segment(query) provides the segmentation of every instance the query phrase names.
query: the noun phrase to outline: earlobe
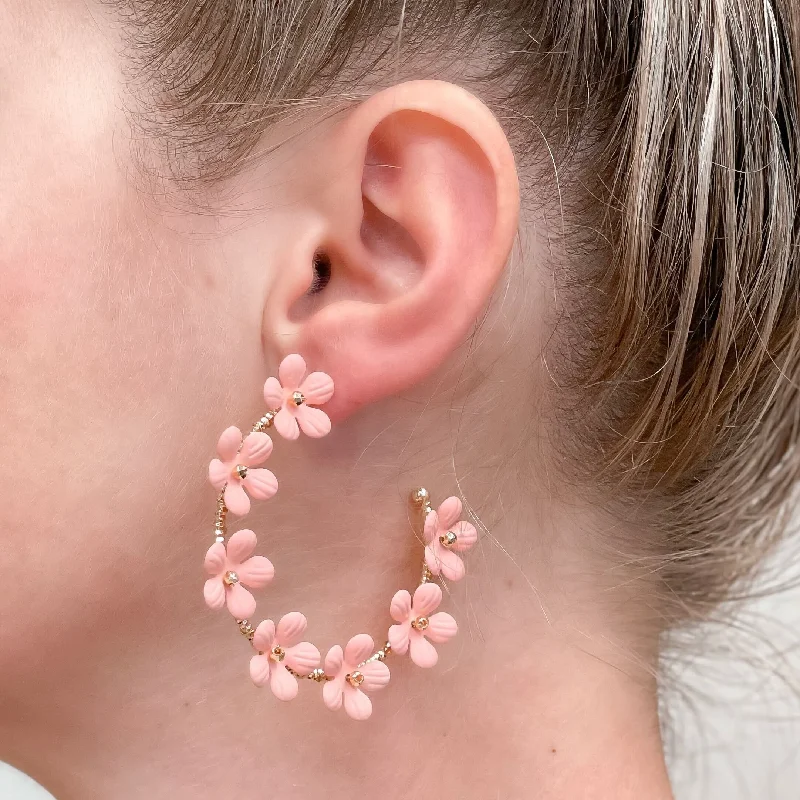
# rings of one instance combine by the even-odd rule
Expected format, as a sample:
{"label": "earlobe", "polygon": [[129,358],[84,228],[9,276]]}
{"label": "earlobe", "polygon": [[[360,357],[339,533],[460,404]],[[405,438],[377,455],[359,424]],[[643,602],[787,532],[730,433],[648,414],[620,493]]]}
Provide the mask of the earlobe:
{"label": "earlobe", "polygon": [[318,185],[326,187],[313,198],[315,213],[322,222],[317,250],[330,259],[330,281],[303,318],[296,320],[294,341],[277,345],[297,348],[315,366],[335,376],[337,391],[327,410],[335,420],[343,418],[362,406],[412,387],[436,371],[479,319],[506,264],[517,229],[519,189],[512,151],[498,121],[478,99],[454,85],[433,80],[397,85],[365,101],[328,132],[316,163],[327,165]]}

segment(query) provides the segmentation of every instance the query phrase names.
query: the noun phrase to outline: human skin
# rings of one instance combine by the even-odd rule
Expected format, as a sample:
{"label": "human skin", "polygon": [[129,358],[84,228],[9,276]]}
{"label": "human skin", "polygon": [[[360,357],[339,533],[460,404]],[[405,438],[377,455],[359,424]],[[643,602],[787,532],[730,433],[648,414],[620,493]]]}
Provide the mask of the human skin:
{"label": "human skin", "polygon": [[[531,483],[512,476],[504,490],[486,474],[511,458],[516,430],[496,406],[524,415],[543,401],[543,369],[492,387],[464,377],[464,364],[484,374],[517,376],[547,336],[548,275],[541,265],[542,229],[522,219],[520,262],[529,275],[534,313],[512,316],[494,305],[478,356],[470,353],[469,332],[491,301],[516,238],[518,193],[513,161],[501,129],[479,102],[446,83],[393,87],[326,120],[312,116],[268,135],[263,157],[191,202],[163,179],[166,165],[139,160],[117,29],[99,5],[13,2],[0,9],[0,150],[5,156],[0,181],[0,348],[4,356],[0,380],[0,477],[7,488],[1,569],[7,586],[0,609],[0,756],[28,771],[62,800],[76,798],[353,797],[562,798],[667,798],[670,794],[660,739],[654,677],[658,632],[636,624],[640,591],[610,577],[607,562],[586,540],[609,521],[550,477],[546,417],[532,414],[540,445]],[[280,495],[247,517],[280,576],[260,600],[271,616],[298,609],[310,619],[309,637],[323,650],[364,630],[379,639],[388,623],[388,601],[398,588],[413,587],[419,553],[404,498],[410,488],[424,483],[438,500],[460,490],[480,508],[493,500],[492,526],[468,561],[469,578],[446,602],[462,628],[433,671],[421,672],[398,658],[371,721],[361,726],[325,709],[311,681],[289,706],[252,687],[247,674],[248,648],[225,613],[212,614],[202,603],[202,557],[210,541],[215,496],[204,477],[218,435],[228,424],[249,425],[262,414],[261,386],[284,354],[296,351],[335,378],[334,431],[325,441],[278,442],[268,465],[281,480]],[[312,254],[321,243],[335,252],[333,281],[323,293],[309,298]],[[511,325],[524,325],[526,350],[504,348]],[[364,202],[379,210],[362,226]],[[403,167],[386,175],[386,158]]]}

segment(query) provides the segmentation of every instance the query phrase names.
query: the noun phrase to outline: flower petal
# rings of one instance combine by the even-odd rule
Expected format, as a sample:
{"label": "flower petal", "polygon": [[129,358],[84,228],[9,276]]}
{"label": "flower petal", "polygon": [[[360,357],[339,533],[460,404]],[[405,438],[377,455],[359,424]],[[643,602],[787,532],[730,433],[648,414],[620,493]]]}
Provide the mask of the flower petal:
{"label": "flower petal", "polygon": [[297,390],[302,381],[307,369],[305,360],[298,354],[290,354],[285,357],[279,366],[278,375],[283,388],[290,392]]}
{"label": "flower petal", "polygon": [[284,438],[288,440],[296,440],[299,436],[299,430],[296,419],[288,408],[285,405],[274,418],[274,426],[276,431]]}
{"label": "flower petal", "polygon": [[451,496],[442,502],[437,511],[440,526],[445,529],[449,529],[453,525],[458,522],[461,516],[463,508],[462,500],[455,496]]}
{"label": "flower petal", "polygon": [[243,488],[240,481],[232,479],[227,484],[224,493],[224,501],[226,506],[230,512],[237,516],[244,516],[250,511],[250,500]]}
{"label": "flower petal", "polygon": [[256,601],[252,594],[240,584],[236,583],[227,588],[226,593],[227,609],[236,620],[247,619],[253,615],[256,609]]}
{"label": "flower petal", "polygon": [[296,419],[304,434],[312,438],[321,438],[330,433],[331,427],[331,423],[330,419],[325,412],[317,408],[313,408],[305,404],[298,407],[296,414]]}
{"label": "flower petal", "polygon": [[228,540],[227,549],[227,559],[232,568],[235,569],[251,556],[257,545],[257,538],[254,532],[248,529],[242,529],[232,534]]}
{"label": "flower petal", "polygon": [[224,571],[226,563],[226,550],[224,545],[220,542],[215,542],[207,551],[204,562],[204,567],[208,574],[214,576],[219,576]]}
{"label": "flower petal", "polygon": [[283,616],[277,625],[276,638],[279,645],[285,648],[294,646],[300,641],[307,628],[307,620],[303,614],[299,612],[290,612]]}
{"label": "flower petal", "polygon": [[343,652],[341,646],[337,645],[331,647],[326,655],[324,663],[324,669],[326,673],[331,676],[335,676],[341,671],[344,658]]}
{"label": "flower petal", "polygon": [[241,563],[236,571],[241,582],[250,588],[257,589],[263,588],[274,578],[274,566],[266,557],[260,556],[254,556]]}
{"label": "flower petal", "polygon": [[304,676],[309,674],[312,670],[318,667],[321,658],[319,650],[312,644],[308,642],[301,642],[287,649],[284,662],[286,666],[290,667],[299,674]]}
{"label": "flower petal", "polygon": [[439,519],[436,511],[431,511],[425,518],[423,537],[426,544],[430,544],[438,533],[439,525]]}
{"label": "flower petal", "polygon": [[458,631],[458,626],[456,621],[448,612],[439,612],[429,616],[429,625],[424,635],[432,642],[437,643],[443,643],[454,637]]}
{"label": "flower petal", "polygon": [[274,474],[269,469],[249,469],[243,483],[244,487],[255,500],[265,500],[269,499],[275,495],[278,489],[278,483]]}
{"label": "flower petal", "polygon": [[330,400],[334,393],[334,384],[332,378],[324,372],[311,372],[300,385],[299,389],[305,397],[307,403],[314,405],[321,405]]}
{"label": "flower petal", "polygon": [[457,539],[450,549],[456,552],[462,552],[467,550],[473,546],[477,541],[478,537],[476,528],[470,523],[465,521],[461,521],[450,528],[456,535]]}
{"label": "flower petal", "polygon": [[236,456],[242,444],[242,432],[235,426],[229,426],[221,435],[217,444],[217,450],[220,457],[223,462],[230,461]]}
{"label": "flower petal", "polygon": [[435,552],[439,567],[440,573],[446,579],[452,581],[457,581],[463,578],[465,573],[465,568],[462,559],[454,552],[443,548],[437,548]]}
{"label": "flower petal", "polygon": [[393,652],[403,656],[408,650],[410,631],[410,621],[399,624],[393,625],[389,629],[387,637]]}
{"label": "flower petal", "polygon": [[271,668],[271,660],[267,654],[257,654],[252,657],[250,661],[250,676],[254,684],[260,687],[265,685],[269,679]]}
{"label": "flower petal", "polygon": [[214,610],[218,610],[225,606],[225,589],[221,578],[215,577],[207,580],[204,585],[204,598],[208,607]]}
{"label": "flower petal", "polygon": [[269,410],[274,411],[282,407],[285,397],[285,393],[279,381],[274,377],[269,377],[265,383],[264,388],[264,399]]}
{"label": "flower petal", "polygon": [[390,615],[395,621],[400,623],[405,622],[410,618],[412,605],[411,596],[409,592],[405,590],[400,590],[393,596],[390,607]]}
{"label": "flower petal", "polygon": [[328,681],[323,685],[323,701],[328,708],[335,711],[341,708],[343,697],[343,679],[338,680]]}
{"label": "flower petal", "polygon": [[427,567],[434,576],[438,576],[440,573],[440,564],[435,554],[432,545],[425,546],[424,556]]}
{"label": "flower petal", "polygon": [[252,642],[253,647],[260,652],[266,652],[272,649],[275,638],[275,626],[272,620],[267,619],[261,622],[256,628]]}
{"label": "flower petal", "polygon": [[350,639],[345,648],[344,657],[344,662],[348,668],[357,666],[371,656],[375,650],[374,642],[371,636],[367,634],[358,634]]}
{"label": "flower petal", "polygon": [[364,675],[364,681],[360,687],[367,692],[375,692],[387,686],[390,680],[390,671],[386,664],[378,660],[366,664],[358,670]]}
{"label": "flower petal", "polygon": [[442,600],[442,590],[438,584],[431,582],[426,582],[417,587],[414,593],[412,605],[413,614],[415,617],[422,616],[427,616],[438,608]]}
{"label": "flower petal", "polygon": [[363,692],[348,685],[344,691],[344,702],[345,712],[352,718],[356,720],[361,721],[368,719],[371,715],[372,711],[372,703],[368,696]]}
{"label": "flower petal", "polygon": [[298,680],[288,672],[283,663],[278,663],[271,669],[270,676],[270,687],[273,693],[279,700],[286,701],[294,699],[298,693]]}
{"label": "flower petal", "polygon": [[209,464],[208,474],[211,485],[217,490],[221,490],[231,475],[231,468],[216,457]]}
{"label": "flower petal", "polygon": [[421,634],[416,633],[411,637],[409,651],[411,659],[417,666],[424,668],[429,668],[435,666],[438,660],[438,654],[434,646]]}
{"label": "flower petal", "polygon": [[265,461],[271,453],[273,448],[273,443],[271,438],[265,432],[253,432],[248,435],[244,441],[241,452],[239,454],[238,463],[248,467],[257,466]]}

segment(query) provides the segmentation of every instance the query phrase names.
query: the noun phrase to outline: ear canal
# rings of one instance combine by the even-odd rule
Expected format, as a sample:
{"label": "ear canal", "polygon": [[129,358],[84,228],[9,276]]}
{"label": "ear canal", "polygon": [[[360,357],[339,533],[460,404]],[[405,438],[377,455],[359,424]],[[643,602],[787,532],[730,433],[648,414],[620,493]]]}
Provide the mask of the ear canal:
{"label": "ear canal", "polygon": [[325,251],[319,250],[314,253],[313,266],[314,273],[312,283],[308,291],[308,295],[314,295],[323,291],[328,285],[332,276],[332,266],[330,257]]}

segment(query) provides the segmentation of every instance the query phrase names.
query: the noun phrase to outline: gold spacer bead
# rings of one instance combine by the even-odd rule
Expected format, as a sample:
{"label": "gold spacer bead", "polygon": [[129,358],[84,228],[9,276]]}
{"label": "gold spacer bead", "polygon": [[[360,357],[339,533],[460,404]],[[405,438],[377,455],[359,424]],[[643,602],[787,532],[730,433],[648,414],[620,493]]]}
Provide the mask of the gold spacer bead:
{"label": "gold spacer bead", "polygon": [[259,420],[254,427],[254,430],[261,431],[272,426],[275,415],[275,412],[269,411],[264,414]]}
{"label": "gold spacer bead", "polygon": [[251,641],[254,639],[255,629],[249,621],[245,619],[246,620],[237,620],[237,624],[242,634]]}
{"label": "gold spacer bead", "polygon": [[366,677],[360,671],[356,670],[346,676],[346,679],[349,684],[355,688],[359,688],[363,683]]}
{"label": "gold spacer bead", "polygon": [[296,391],[292,393],[291,399],[294,404],[299,407],[305,402],[305,398],[302,392]]}
{"label": "gold spacer bead", "polygon": [[316,668],[309,673],[308,678],[317,682],[320,683],[328,679],[323,668]]}
{"label": "gold spacer bead", "polygon": [[414,505],[423,507],[430,502],[430,496],[428,490],[423,487],[421,487],[412,491],[410,497],[410,502]]}
{"label": "gold spacer bead", "polygon": [[429,626],[429,620],[426,616],[422,616],[412,621],[411,626],[418,631],[422,631],[426,630]]}
{"label": "gold spacer bead", "polygon": [[224,583],[229,586],[239,583],[239,577],[237,573],[233,571],[229,570],[225,574],[223,578]]}

